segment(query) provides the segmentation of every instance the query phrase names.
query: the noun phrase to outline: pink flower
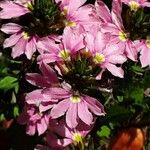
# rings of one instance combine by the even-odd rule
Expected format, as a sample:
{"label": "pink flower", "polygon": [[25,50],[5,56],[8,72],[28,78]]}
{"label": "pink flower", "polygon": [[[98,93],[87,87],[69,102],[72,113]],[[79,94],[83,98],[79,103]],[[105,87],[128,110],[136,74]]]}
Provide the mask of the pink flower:
{"label": "pink flower", "polygon": [[28,59],[32,59],[31,58],[33,54],[36,50],[36,48],[37,36],[31,36],[26,32],[23,30],[23,27],[17,24],[13,23],[10,23],[2,25],[1,30],[2,31],[7,34],[10,34],[11,36],[5,40],[3,46],[5,47],[3,48],[12,47],[12,54],[11,54],[13,58],[15,58],[25,53],[25,55],[26,55]]}
{"label": "pink flower", "polygon": [[[101,103],[96,100],[96,99],[86,95],[81,94],[77,94],[74,92],[62,88],[54,87],[56,88],[51,88],[43,90],[43,95],[51,97],[52,99],[56,99],[59,101],[51,110],[51,115],[52,119],[55,119],[65,115],[67,125],[71,128],[75,128],[78,124],[79,120],[82,120],[85,124],[90,125],[92,124],[93,120],[94,119],[92,114],[94,114],[100,116],[104,115],[104,109]],[[84,113],[83,111],[84,109]]]}
{"label": "pink flower", "polygon": [[24,109],[21,115],[19,116],[18,121],[21,124],[27,124],[26,133],[30,135],[34,135],[36,132],[37,131],[39,135],[43,134],[48,128],[49,122],[50,117],[48,113],[40,113],[37,109],[37,108],[30,105],[26,105],[25,104]]}
{"label": "pink flower", "polygon": [[[82,146],[82,148],[84,148],[84,144],[83,141],[86,136],[91,130],[93,126],[92,125],[90,126],[87,125],[82,122],[81,121],[75,129],[73,129],[69,128],[64,121],[64,120],[59,121],[61,122],[54,122],[50,123],[49,131],[47,135],[47,141],[50,147],[54,149],[54,148],[57,149],[64,149],[64,147],[68,146],[70,144],[79,144],[79,142]],[[59,137],[56,136],[59,135]]]}
{"label": "pink flower", "polygon": [[102,32],[106,33],[110,33],[111,37],[110,44],[117,44],[120,48],[120,49],[124,50],[128,58],[129,58],[134,61],[136,60],[137,54],[137,50],[133,42],[128,38],[128,34],[125,31],[122,20],[121,15],[122,8],[121,1],[119,0],[113,0],[112,9],[112,13],[111,11],[113,23],[107,23],[103,24],[102,28]]}
{"label": "pink flower", "polygon": [[106,35],[100,32],[98,32],[96,36],[91,35],[93,34],[87,33],[87,37],[86,35],[85,39],[87,47],[87,48],[91,53],[93,58],[93,62],[101,68],[102,68],[102,72],[96,77],[96,79],[101,79],[101,77],[102,73],[105,69],[109,70],[114,76],[119,76],[117,77],[123,78],[124,73],[121,67],[117,67],[116,64],[123,64],[126,60],[126,58],[124,54],[123,55],[124,51],[122,50],[121,50],[119,46],[111,44],[106,44],[109,43],[109,35]]}
{"label": "pink flower", "polygon": [[142,65],[142,67],[150,66],[150,41],[148,40],[141,40],[140,46],[138,47],[140,50],[140,61]]}
{"label": "pink flower", "polygon": [[150,2],[147,1],[149,0],[121,0],[122,2],[128,5],[129,5],[131,10],[134,11],[138,10],[138,8],[143,7],[150,7]]}
{"label": "pink flower", "polygon": [[62,9],[62,14],[65,16],[66,20],[66,26],[73,27],[77,27],[75,26],[81,25],[85,27],[85,28],[89,28],[87,27],[90,26],[90,24],[93,24],[94,20],[94,19],[91,15],[93,9],[92,5],[85,5],[83,4],[87,1],[85,0],[77,0],[79,1],[71,0],[54,0],[58,3],[58,2],[62,2],[60,4],[61,11]]}
{"label": "pink flower", "polygon": [[30,1],[32,0],[17,1],[12,1],[6,0],[2,2],[0,2],[0,6],[2,9],[2,11],[0,11],[0,19],[8,19],[21,16],[26,14],[29,13],[30,13],[30,9],[28,9],[32,7],[32,6]]}
{"label": "pink flower", "polygon": [[54,40],[49,40],[49,43],[44,45],[43,47],[40,46],[39,45],[41,43],[38,43],[38,48],[39,47],[43,48],[43,51],[47,49],[47,52],[43,54],[42,54],[38,57],[38,61],[41,62],[47,63],[63,61],[70,61],[70,56],[76,54],[76,52],[80,50],[85,47],[83,43],[83,35],[79,33],[74,31],[70,28],[66,28],[64,31],[64,35],[63,33],[61,41],[59,44],[56,44]]}

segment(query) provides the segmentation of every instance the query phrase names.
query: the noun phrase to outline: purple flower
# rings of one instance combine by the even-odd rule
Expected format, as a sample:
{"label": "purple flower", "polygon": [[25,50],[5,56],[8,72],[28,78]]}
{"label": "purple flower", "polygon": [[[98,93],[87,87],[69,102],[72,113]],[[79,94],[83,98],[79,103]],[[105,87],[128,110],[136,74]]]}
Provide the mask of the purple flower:
{"label": "purple flower", "polygon": [[101,77],[102,73],[105,69],[109,70],[114,76],[119,76],[117,77],[123,78],[124,73],[121,67],[117,67],[116,64],[123,64],[126,60],[126,58],[124,54],[123,55],[124,51],[118,46],[113,44],[106,44],[109,43],[109,35],[106,35],[100,32],[98,32],[94,37],[92,34],[88,33],[87,34],[85,38],[86,43],[87,47],[87,49],[91,52],[93,59],[94,63],[100,67],[101,69],[102,67],[102,71],[96,78],[97,79],[101,79]]}
{"label": "purple flower", "polygon": [[23,29],[23,27],[17,24],[13,23],[10,23],[2,25],[1,30],[2,31],[7,34],[8,34],[12,35],[4,41],[4,45],[3,43],[4,48],[11,47],[12,47],[12,54],[11,54],[13,58],[15,58],[25,53],[25,55],[26,55],[28,59],[32,59],[31,58],[33,54],[36,50],[36,48],[37,36],[32,35],[31,37],[27,32],[26,33]]}
{"label": "purple flower", "polygon": [[2,9],[2,11],[0,11],[0,19],[8,19],[21,16],[26,14],[29,13],[30,13],[30,9],[32,9],[31,0],[27,0],[21,1],[22,0],[12,1],[6,0],[2,2],[0,2],[0,6]]}
{"label": "purple flower", "polygon": [[[91,130],[93,126],[93,124],[90,126],[87,125],[82,122],[81,121],[75,129],[73,129],[69,128],[66,124],[64,120],[59,121],[61,122],[51,122],[50,124],[49,131],[47,135],[47,141],[50,147],[52,147],[54,149],[64,149],[64,147],[68,146],[70,144],[75,144],[75,145],[80,143],[81,146],[83,150],[84,149],[84,145],[83,141],[85,137]],[[56,136],[59,135],[59,137]]]}

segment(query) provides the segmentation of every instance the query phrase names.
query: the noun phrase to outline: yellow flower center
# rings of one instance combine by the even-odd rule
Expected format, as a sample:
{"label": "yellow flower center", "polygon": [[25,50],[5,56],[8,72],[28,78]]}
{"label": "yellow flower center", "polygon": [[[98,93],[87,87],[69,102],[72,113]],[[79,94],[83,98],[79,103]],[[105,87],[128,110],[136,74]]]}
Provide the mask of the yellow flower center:
{"label": "yellow flower center", "polygon": [[63,60],[67,60],[69,58],[69,54],[68,50],[64,49],[66,50],[61,50],[58,55],[59,55],[59,58],[60,56]]}
{"label": "yellow flower center", "polygon": [[119,32],[119,38],[120,40],[125,42],[126,40],[127,42],[127,34],[123,32]]}
{"label": "yellow flower center", "polygon": [[29,10],[33,10],[34,9],[32,3],[31,2],[27,2],[24,6],[25,7],[29,9]]}
{"label": "yellow flower center", "polygon": [[146,43],[146,45],[149,49],[150,47],[150,40],[147,40]]}
{"label": "yellow flower center", "polygon": [[72,21],[66,21],[66,26],[71,27],[75,27],[76,26],[76,22]]}
{"label": "yellow flower center", "polygon": [[80,96],[76,95],[75,95],[71,97],[70,96],[70,101],[73,103],[79,103],[81,100]]}
{"label": "yellow flower center", "polygon": [[139,9],[140,5],[138,2],[134,1],[130,1],[129,4],[131,11],[137,11]]}
{"label": "yellow flower center", "polygon": [[74,133],[73,138],[72,136],[73,141],[78,143],[81,142],[82,144],[82,138],[83,138],[81,134],[79,133]]}
{"label": "yellow flower center", "polygon": [[62,9],[64,10],[61,12],[62,15],[67,16],[68,10],[66,6]]}
{"label": "yellow flower center", "polygon": [[30,37],[28,33],[26,32],[22,32],[22,35],[25,40],[28,40]]}
{"label": "yellow flower center", "polygon": [[94,62],[97,63],[103,63],[105,60],[105,56],[102,54],[97,53],[94,58]]}

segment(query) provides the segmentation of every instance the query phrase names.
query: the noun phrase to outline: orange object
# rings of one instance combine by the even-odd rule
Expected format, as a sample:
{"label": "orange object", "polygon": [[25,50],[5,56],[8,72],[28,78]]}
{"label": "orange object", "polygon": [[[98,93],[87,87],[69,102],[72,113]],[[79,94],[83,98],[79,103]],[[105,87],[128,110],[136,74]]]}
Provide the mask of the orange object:
{"label": "orange object", "polygon": [[109,147],[109,150],[142,150],[143,146],[144,146],[146,134],[145,133],[143,130],[144,129],[136,128],[128,128],[130,129],[126,129],[120,132],[119,133],[112,141]]}

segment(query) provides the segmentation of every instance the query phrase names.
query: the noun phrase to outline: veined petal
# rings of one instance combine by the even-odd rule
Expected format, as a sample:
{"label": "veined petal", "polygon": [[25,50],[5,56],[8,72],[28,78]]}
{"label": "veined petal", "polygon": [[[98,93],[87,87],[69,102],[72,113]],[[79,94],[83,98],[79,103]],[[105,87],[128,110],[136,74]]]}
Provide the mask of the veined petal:
{"label": "veined petal", "polygon": [[140,59],[142,66],[143,67],[150,66],[150,48],[146,48],[146,47],[142,49],[141,52]]}
{"label": "veined petal", "polygon": [[87,96],[85,96],[85,100],[87,103],[88,107],[91,111],[92,112],[96,115],[100,116],[105,115],[104,108],[104,107],[99,101],[94,98]]}
{"label": "veined petal", "polygon": [[47,64],[41,63],[40,68],[40,69],[42,73],[47,79],[47,81],[46,81],[49,85],[52,84],[58,84],[59,82],[58,78],[55,71],[49,66]]}
{"label": "veined petal", "polygon": [[23,28],[19,25],[14,23],[10,23],[6,24],[3,24],[1,28],[1,32],[2,31],[5,33],[9,34],[13,34],[18,32]]}
{"label": "veined petal", "polygon": [[25,53],[28,59],[31,59],[33,54],[36,50],[36,46],[35,43],[36,45],[35,41],[34,36],[32,39],[28,40],[27,44],[26,45]]}
{"label": "veined petal", "polygon": [[17,33],[10,36],[10,37],[5,40],[3,45],[4,47],[5,48],[14,46],[19,40],[22,36],[20,33]]}
{"label": "veined petal", "polygon": [[79,117],[85,124],[90,125],[92,124],[93,118],[92,114],[89,112],[86,102],[85,104],[83,99],[79,104],[78,102],[78,115]]}
{"label": "veined petal", "polygon": [[112,64],[108,63],[107,62],[106,67],[114,76],[116,76],[122,78],[124,77],[124,72],[122,68],[120,67],[118,67]]}
{"label": "veined petal", "polygon": [[51,115],[52,119],[55,119],[60,117],[64,115],[68,109],[70,105],[70,103],[69,99],[64,99],[66,100],[63,100],[54,106],[51,111]]}
{"label": "veined petal", "polygon": [[0,3],[0,7],[2,8],[2,11],[0,11],[0,18],[3,19],[10,19],[16,17],[18,17],[30,12],[26,7],[20,5],[10,1],[5,1]]}
{"label": "veined petal", "polygon": [[77,117],[77,103],[70,103],[69,109],[68,110],[66,114],[66,121],[67,125],[71,128],[75,128],[78,124]]}
{"label": "veined petal", "polygon": [[40,135],[44,133],[47,129],[48,127],[48,123],[45,119],[44,117],[42,118],[41,118],[40,122],[37,122],[37,127],[38,135]]}
{"label": "veined petal", "polygon": [[41,75],[37,73],[27,73],[26,76],[26,80],[31,84],[35,86],[42,87],[49,87],[50,85],[50,83],[49,85],[45,78]]}
{"label": "veined petal", "polygon": [[22,38],[20,38],[18,42],[16,44],[12,49],[12,54],[11,54],[13,58],[15,58],[19,56],[25,52],[26,44],[27,44],[27,40],[25,40]]}
{"label": "veined petal", "polygon": [[97,0],[95,4],[96,9],[98,14],[102,19],[104,22],[111,22],[112,20],[111,21],[111,16],[110,11],[103,1],[99,0]]}
{"label": "veined petal", "polygon": [[37,59],[38,63],[43,63],[41,62],[46,63],[51,63],[56,61],[60,61],[62,59],[60,58],[55,54],[44,54],[40,55]]}

